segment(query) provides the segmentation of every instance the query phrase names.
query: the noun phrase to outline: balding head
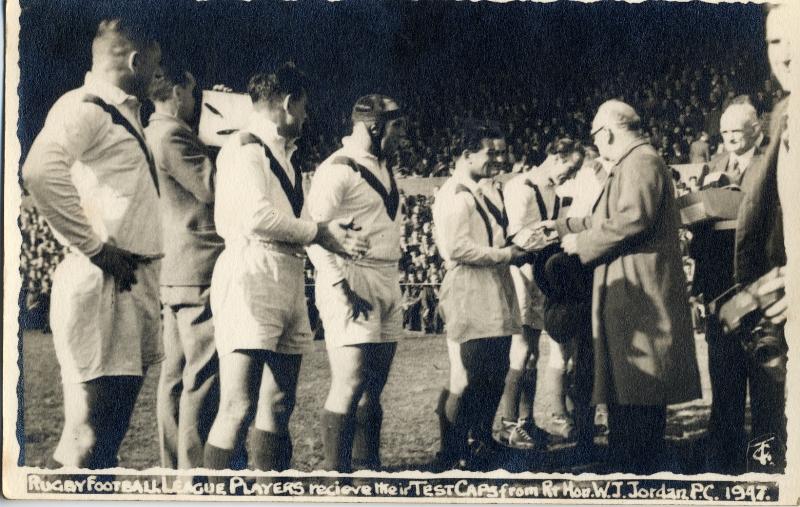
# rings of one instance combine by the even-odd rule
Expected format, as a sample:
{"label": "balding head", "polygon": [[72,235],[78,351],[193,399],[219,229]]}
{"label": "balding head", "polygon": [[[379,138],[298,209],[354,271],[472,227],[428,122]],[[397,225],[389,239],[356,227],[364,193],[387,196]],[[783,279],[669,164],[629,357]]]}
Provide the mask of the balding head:
{"label": "balding head", "polygon": [[733,152],[740,155],[748,151],[754,146],[760,132],[760,124],[758,120],[757,112],[752,104],[748,102],[736,102],[727,107],[720,118],[720,131],[723,141],[725,151],[729,152]]}
{"label": "balding head", "polygon": [[598,109],[593,122],[593,131],[599,128],[603,125],[627,130],[638,131],[641,121],[639,116],[635,110],[631,106],[624,102],[613,99],[602,104]]}
{"label": "balding head", "polygon": [[641,120],[636,111],[628,104],[619,100],[614,99],[604,102],[599,108],[592,123],[592,132],[593,140],[601,156],[614,160],[621,155],[620,151],[638,137]]}
{"label": "balding head", "polygon": [[92,72],[128,92],[142,99],[146,97],[148,87],[158,68],[160,60],[160,49],[154,37],[150,36],[144,27],[118,18],[102,20],[92,44]]}

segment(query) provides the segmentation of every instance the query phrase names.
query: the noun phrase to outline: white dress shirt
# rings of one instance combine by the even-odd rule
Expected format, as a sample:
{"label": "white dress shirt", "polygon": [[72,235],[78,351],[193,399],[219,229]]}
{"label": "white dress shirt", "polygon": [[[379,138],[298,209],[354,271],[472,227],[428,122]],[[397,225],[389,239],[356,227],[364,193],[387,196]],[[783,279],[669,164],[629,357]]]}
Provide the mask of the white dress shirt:
{"label": "white dress shirt", "polygon": [[83,87],[65,93],[51,108],[43,128],[33,145],[23,168],[23,179],[39,211],[44,215],[59,241],[90,257],[99,252],[104,242],[112,243],[121,248],[144,255],[159,255],[162,250],[161,218],[157,191],[146,155],[139,143],[125,128],[112,122],[111,115],[97,105],[83,101],[87,95],[95,95],[114,108],[145,138],[139,116],[140,101],[117,87],[88,72]]}
{"label": "white dress shirt", "polygon": [[745,171],[749,166],[752,160],[756,150],[755,144],[752,148],[738,156],[735,152],[731,152],[728,164],[728,170],[732,171],[735,166],[740,174],[743,175]]}

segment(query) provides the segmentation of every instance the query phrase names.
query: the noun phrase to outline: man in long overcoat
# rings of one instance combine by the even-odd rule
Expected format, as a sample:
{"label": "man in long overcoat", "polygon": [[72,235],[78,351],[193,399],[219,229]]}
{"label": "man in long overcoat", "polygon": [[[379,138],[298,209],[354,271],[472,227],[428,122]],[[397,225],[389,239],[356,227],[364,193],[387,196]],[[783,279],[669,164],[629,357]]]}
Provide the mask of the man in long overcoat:
{"label": "man in long overcoat", "polygon": [[662,445],[666,422],[666,405],[694,400],[701,395],[685,276],[682,267],[678,235],[678,217],[669,170],[655,150],[639,135],[639,116],[630,106],[617,100],[610,100],[600,106],[592,126],[593,139],[601,154],[615,163],[590,217],[562,219],[548,225],[557,229],[565,252],[578,255],[583,263],[594,266],[593,323],[595,366],[593,402],[609,404],[609,464],[614,471],[649,473],[659,470],[659,449]]}

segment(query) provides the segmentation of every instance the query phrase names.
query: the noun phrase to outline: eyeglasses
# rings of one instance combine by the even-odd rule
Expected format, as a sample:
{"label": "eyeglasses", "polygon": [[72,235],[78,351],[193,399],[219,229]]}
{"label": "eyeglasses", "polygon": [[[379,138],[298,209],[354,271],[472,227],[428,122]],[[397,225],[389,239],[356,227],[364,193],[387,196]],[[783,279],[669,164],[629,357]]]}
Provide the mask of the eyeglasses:
{"label": "eyeglasses", "polygon": [[592,139],[601,131],[607,127],[604,125],[602,125],[592,132],[591,133],[590,135]]}

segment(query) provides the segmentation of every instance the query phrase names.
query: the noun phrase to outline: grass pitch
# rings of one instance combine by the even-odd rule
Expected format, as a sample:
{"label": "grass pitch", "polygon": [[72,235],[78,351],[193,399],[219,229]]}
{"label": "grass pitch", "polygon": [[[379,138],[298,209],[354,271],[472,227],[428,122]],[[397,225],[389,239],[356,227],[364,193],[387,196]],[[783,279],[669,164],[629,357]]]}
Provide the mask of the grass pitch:
{"label": "grass pitch", "polygon": [[[438,448],[438,424],[434,411],[439,392],[448,380],[448,365],[445,341],[442,336],[423,336],[410,333],[410,337],[399,344],[392,370],[382,398],[385,413],[382,437],[382,456],[384,465],[390,470],[419,469],[430,461]],[[51,335],[30,331],[23,335],[24,393],[24,463],[30,466],[42,466],[57,444],[63,421],[63,400],[59,369],[55,356]],[[315,470],[322,460],[320,414],[329,385],[330,373],[323,342],[316,342],[314,351],[304,356],[300,377],[297,403],[291,425],[294,444],[293,468],[308,471]],[[705,341],[700,337],[696,342],[704,393],[703,399],[669,409],[667,435],[672,444],[676,471],[691,473],[697,471],[701,458],[697,443],[707,424],[710,400]],[[138,401],[129,430],[120,452],[120,466],[141,469],[159,466],[159,458],[155,402],[159,367],[153,367],[148,373]],[[564,470],[580,471],[569,458],[569,445],[551,446],[547,452],[529,453],[510,453],[503,467],[517,471],[530,470],[545,471]],[[547,360],[545,347],[541,361]]]}

